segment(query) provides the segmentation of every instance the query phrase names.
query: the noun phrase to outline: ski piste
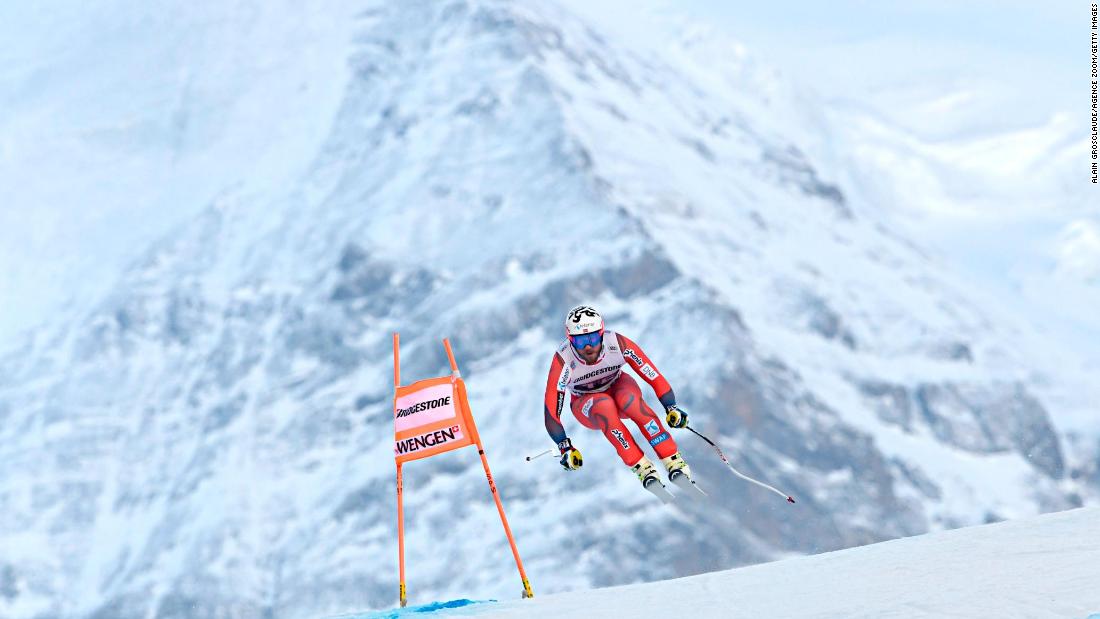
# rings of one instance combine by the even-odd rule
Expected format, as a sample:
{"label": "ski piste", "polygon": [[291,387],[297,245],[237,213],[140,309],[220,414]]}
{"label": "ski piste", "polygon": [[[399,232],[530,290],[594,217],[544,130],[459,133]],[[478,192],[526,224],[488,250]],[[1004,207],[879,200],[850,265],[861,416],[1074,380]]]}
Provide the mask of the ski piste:
{"label": "ski piste", "polygon": [[[1100,580],[1100,548],[1081,541],[1100,539],[1100,507],[1087,507],[989,524],[955,529],[816,554],[786,557],[776,561],[671,579],[598,588],[565,590],[529,600],[484,598],[438,602],[405,608],[321,616],[317,619],[390,619],[480,617],[503,619],[549,619],[602,617],[722,619],[737,618],[800,619],[811,617],[891,617],[910,619],[951,616],[978,619],[1009,617],[1063,617],[1081,619],[1100,619],[1100,590],[1092,585]],[[897,577],[899,566],[905,566],[906,577]]]}
{"label": "ski piste", "polygon": [[397,609],[372,611],[364,613],[355,613],[328,617],[325,619],[402,619],[406,617],[421,617],[428,614],[436,616],[457,616],[453,613],[472,614],[478,614],[482,609],[476,608],[480,605],[486,605],[498,603],[496,599],[482,600],[472,600],[463,598],[449,601],[440,601]]}

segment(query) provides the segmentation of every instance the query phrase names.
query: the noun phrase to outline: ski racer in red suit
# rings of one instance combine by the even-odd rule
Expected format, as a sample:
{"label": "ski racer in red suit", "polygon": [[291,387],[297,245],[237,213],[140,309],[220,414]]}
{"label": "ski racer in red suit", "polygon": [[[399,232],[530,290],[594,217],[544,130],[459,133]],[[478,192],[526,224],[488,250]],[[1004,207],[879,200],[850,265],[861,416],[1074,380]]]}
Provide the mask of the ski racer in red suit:
{"label": "ski racer in red suit", "polygon": [[669,480],[679,485],[692,484],[690,470],[677,449],[676,443],[654,412],[644,401],[637,382],[621,369],[628,365],[652,388],[666,409],[666,421],[670,427],[681,428],[687,424],[687,413],[677,406],[672,388],[639,346],[624,335],[606,329],[601,314],[591,307],[581,305],[570,310],[565,319],[566,340],[558,347],[552,361],[545,390],[544,411],[546,429],[559,448],[562,466],[573,471],[583,464],[581,455],[568,438],[561,421],[562,409],[568,404],[577,420],[587,428],[601,431],[627,466],[637,475],[646,489],[663,498],[667,497],[654,465],[642,452],[623,420],[630,420],[635,424],[666,467]]}

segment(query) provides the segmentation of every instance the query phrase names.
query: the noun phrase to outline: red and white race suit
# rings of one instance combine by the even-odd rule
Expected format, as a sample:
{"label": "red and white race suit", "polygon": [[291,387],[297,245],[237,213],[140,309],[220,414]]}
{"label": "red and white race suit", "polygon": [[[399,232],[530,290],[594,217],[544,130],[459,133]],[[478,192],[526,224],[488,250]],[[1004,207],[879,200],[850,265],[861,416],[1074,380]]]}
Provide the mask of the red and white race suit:
{"label": "red and white race suit", "polygon": [[637,383],[621,370],[628,365],[650,385],[665,407],[675,404],[675,396],[668,382],[638,345],[623,335],[609,330],[605,332],[599,358],[592,364],[586,363],[566,338],[558,348],[553,358],[547,381],[544,403],[545,426],[552,439],[559,444],[567,438],[560,418],[568,396],[573,414],[584,427],[601,431],[627,465],[634,466],[644,455],[622,420],[629,419],[636,424],[659,457],[664,458],[676,453],[677,447],[661,420],[644,401]]}

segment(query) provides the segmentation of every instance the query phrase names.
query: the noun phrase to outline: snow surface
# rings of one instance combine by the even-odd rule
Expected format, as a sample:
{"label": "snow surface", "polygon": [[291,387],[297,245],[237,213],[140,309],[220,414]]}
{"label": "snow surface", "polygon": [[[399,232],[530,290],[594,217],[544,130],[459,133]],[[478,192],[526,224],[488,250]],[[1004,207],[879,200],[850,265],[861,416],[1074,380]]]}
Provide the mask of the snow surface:
{"label": "snow surface", "polygon": [[[437,604],[355,615],[343,615],[340,619],[373,619],[422,616],[445,617],[469,616],[526,619],[559,619],[563,617],[700,618],[892,618],[947,617],[984,619],[1008,617],[1083,619],[1100,615],[1100,508],[1082,508],[1064,512],[889,541],[861,547],[672,580],[541,596],[534,581],[535,599],[469,604],[436,611]],[[416,600],[415,583],[408,583],[411,600]],[[563,560],[561,569],[568,569],[569,561]]]}

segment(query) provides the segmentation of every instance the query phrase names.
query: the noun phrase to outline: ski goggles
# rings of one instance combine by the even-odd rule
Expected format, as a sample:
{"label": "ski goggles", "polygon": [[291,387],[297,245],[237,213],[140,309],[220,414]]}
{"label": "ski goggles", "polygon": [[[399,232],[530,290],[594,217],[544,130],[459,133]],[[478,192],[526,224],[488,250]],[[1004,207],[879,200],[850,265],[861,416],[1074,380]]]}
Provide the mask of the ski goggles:
{"label": "ski goggles", "polygon": [[602,343],[603,333],[598,331],[590,333],[578,335],[570,335],[569,338],[574,348],[580,350],[587,346],[597,347]]}

